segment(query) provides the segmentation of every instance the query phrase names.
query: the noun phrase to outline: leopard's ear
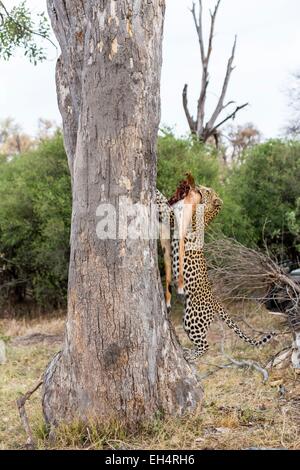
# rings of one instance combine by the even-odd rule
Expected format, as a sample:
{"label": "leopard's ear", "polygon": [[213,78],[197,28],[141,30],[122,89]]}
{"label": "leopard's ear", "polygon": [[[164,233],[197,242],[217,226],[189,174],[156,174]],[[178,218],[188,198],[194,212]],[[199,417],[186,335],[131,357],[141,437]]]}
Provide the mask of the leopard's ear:
{"label": "leopard's ear", "polygon": [[188,184],[191,188],[195,188],[195,180],[191,173],[189,172],[187,172],[185,176],[186,176],[186,179]]}

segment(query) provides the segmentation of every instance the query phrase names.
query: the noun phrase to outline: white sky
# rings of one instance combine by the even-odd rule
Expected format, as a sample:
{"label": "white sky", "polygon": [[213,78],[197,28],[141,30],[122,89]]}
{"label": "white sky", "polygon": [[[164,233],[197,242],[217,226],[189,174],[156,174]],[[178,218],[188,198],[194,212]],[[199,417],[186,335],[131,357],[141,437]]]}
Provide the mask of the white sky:
{"label": "white sky", "polygon": [[[266,137],[277,136],[288,119],[289,112],[287,102],[286,91],[290,85],[292,73],[300,69],[300,0],[222,0],[216,23],[215,38],[211,68],[211,81],[209,91],[209,102],[210,110],[215,103],[223,78],[227,61],[231,51],[234,35],[238,34],[238,40],[235,61],[236,68],[233,73],[227,97],[228,100],[234,100],[239,104],[249,102],[250,106],[239,113],[234,123],[241,124],[251,121],[256,124]],[[200,62],[197,38],[189,8],[193,0],[167,0],[164,41],[164,55],[161,90],[162,96],[162,123],[175,128],[176,134],[184,134],[188,130],[182,106],[181,98],[182,88],[185,83],[189,83],[189,101],[191,109],[195,111],[200,85]],[[50,46],[47,61],[35,67],[23,58],[21,53],[9,62],[0,61],[0,119],[10,116],[20,123],[26,132],[32,133],[36,131],[38,117],[42,117],[60,122],[60,117],[56,102],[54,74],[56,58],[56,50]],[[28,0],[27,4],[34,12],[46,10],[46,0]],[[205,10],[214,6],[216,0],[203,0]],[[5,0],[7,7],[17,4],[16,0]],[[206,20],[206,32],[208,24]]]}

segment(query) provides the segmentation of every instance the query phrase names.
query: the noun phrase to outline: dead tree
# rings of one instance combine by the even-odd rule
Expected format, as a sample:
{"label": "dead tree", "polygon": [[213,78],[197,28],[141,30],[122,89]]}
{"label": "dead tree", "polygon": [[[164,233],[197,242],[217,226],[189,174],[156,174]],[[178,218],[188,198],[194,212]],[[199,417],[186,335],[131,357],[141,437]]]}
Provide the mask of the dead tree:
{"label": "dead tree", "polygon": [[218,142],[219,128],[228,121],[235,118],[236,114],[242,109],[246,107],[248,103],[243,104],[238,106],[224,118],[221,118],[221,114],[225,109],[234,104],[234,101],[225,102],[226,95],[232,71],[234,70],[233,64],[235,53],[237,38],[235,38],[231,54],[227,64],[226,73],[220,94],[215,108],[209,119],[205,123],[205,111],[207,95],[207,91],[209,83],[209,65],[212,53],[215,24],[216,18],[221,0],[218,1],[213,12],[210,12],[210,29],[207,49],[205,46],[203,32],[203,13],[202,0],[199,0],[199,14],[197,15],[195,2],[193,3],[192,12],[194,22],[197,33],[199,43],[202,68],[201,89],[197,109],[197,116],[195,120],[191,114],[188,107],[188,102],[187,95],[188,85],[185,83],[182,96],[184,109],[191,133],[197,137],[200,141],[205,142],[213,136],[218,147]]}

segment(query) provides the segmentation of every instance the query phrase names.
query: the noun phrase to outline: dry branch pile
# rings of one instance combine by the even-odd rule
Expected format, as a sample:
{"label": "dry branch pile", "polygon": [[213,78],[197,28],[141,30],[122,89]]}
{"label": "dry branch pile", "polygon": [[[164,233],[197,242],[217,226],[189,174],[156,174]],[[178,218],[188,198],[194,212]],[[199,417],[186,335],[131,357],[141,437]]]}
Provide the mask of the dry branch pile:
{"label": "dry branch pile", "polygon": [[224,299],[228,300],[232,299],[243,298],[267,300],[271,290],[276,287],[282,290],[286,290],[287,300],[295,300],[300,294],[300,286],[293,281],[287,274],[269,255],[257,250],[251,249],[242,245],[235,240],[227,238],[213,240],[206,244],[206,254],[210,275],[213,285],[218,287],[218,294]]}
{"label": "dry branch pile", "polygon": [[248,248],[239,243],[235,240],[227,238],[215,239],[206,244],[206,255],[210,277],[212,284],[218,295],[225,301],[247,299],[255,299],[264,303],[269,310],[271,305],[275,305],[275,310],[281,312],[286,317],[287,323],[293,336],[292,356],[292,363],[295,368],[300,368],[300,285],[293,280],[271,257],[268,253]]}

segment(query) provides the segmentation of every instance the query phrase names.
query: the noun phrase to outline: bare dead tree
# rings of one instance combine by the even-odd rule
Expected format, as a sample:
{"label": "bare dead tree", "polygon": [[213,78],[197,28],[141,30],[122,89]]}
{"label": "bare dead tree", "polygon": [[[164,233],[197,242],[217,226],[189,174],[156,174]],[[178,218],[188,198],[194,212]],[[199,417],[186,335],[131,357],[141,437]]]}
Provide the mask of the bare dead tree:
{"label": "bare dead tree", "polygon": [[237,113],[248,105],[247,103],[237,106],[232,112],[222,119],[221,114],[225,109],[234,104],[234,101],[225,102],[226,95],[232,71],[234,70],[233,64],[236,48],[237,36],[235,38],[230,57],[228,61],[225,76],[219,98],[215,108],[210,118],[205,122],[205,111],[207,95],[207,91],[209,83],[209,64],[212,52],[216,18],[221,1],[218,1],[213,12],[210,11],[210,28],[207,49],[205,46],[203,31],[203,11],[202,0],[199,0],[199,12],[197,16],[195,1],[191,10],[199,42],[202,68],[201,89],[197,109],[197,116],[195,120],[189,110],[187,97],[188,85],[185,84],[182,95],[185,114],[192,134],[196,136],[201,141],[205,142],[211,137],[215,138],[216,146],[218,146],[218,131],[221,126],[231,119],[234,119]]}

